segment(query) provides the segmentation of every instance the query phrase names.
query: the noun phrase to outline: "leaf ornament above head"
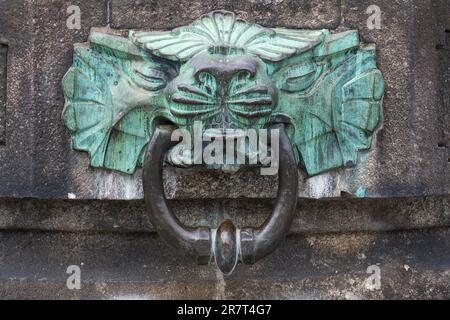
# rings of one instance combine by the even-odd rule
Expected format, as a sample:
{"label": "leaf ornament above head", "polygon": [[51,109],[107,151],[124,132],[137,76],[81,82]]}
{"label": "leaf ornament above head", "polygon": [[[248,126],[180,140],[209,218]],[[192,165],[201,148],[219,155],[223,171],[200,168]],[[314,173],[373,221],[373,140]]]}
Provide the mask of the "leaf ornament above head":
{"label": "leaf ornament above head", "polygon": [[215,11],[201,17],[190,25],[177,28],[171,31],[155,32],[130,32],[130,38],[136,45],[149,51],[153,54],[171,60],[185,62],[197,54],[215,48],[233,48],[257,56],[265,60],[276,62],[308,50],[321,43],[325,35],[323,31],[296,30],[277,28],[266,28],[259,25],[250,23],[236,17],[234,13],[226,11]]}

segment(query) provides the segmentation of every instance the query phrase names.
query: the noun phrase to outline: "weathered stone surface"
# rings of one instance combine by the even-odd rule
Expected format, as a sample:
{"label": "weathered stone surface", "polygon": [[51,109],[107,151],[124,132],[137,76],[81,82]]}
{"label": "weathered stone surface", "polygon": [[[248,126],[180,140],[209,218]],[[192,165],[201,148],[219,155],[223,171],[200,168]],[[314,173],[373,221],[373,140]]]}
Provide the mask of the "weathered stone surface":
{"label": "weathered stone surface", "polygon": [[[377,44],[378,50],[378,63],[386,82],[383,129],[379,132],[372,151],[361,156],[362,165],[354,169],[325,174],[308,179],[300,190],[300,197],[338,197],[343,193],[357,194],[368,197],[383,197],[441,195],[449,193],[448,126],[447,106],[444,102],[448,88],[445,84],[444,70],[448,67],[448,46],[436,49],[445,37],[445,29],[449,29],[448,1],[348,1],[344,3],[324,1],[304,2],[294,5],[289,1],[260,1],[230,2],[226,5],[220,2],[200,1],[192,2],[163,1],[152,9],[153,2],[129,1],[111,1],[108,17],[107,1],[1,1],[0,38],[8,42],[8,82],[4,142],[0,147],[0,196],[5,197],[132,199],[142,198],[141,171],[132,177],[106,171],[89,169],[87,155],[70,150],[68,133],[60,119],[63,103],[60,81],[71,63],[73,42],[84,42],[91,27],[107,26],[108,20],[114,28],[166,29],[192,21],[195,16],[219,7],[236,11],[245,18],[268,26],[283,25],[293,28],[336,28],[340,31],[357,28],[364,42]],[[276,189],[276,179],[272,177],[261,177],[257,174],[240,173],[232,177],[208,172],[193,176],[192,172],[170,169],[166,175],[166,189],[170,198],[257,197],[273,197]],[[366,8],[372,4],[378,4],[382,12],[382,30],[368,30]],[[81,9],[81,30],[70,30],[66,28],[67,9],[68,5],[79,5]],[[140,20],[135,17],[140,12],[145,12]]]}
{"label": "weathered stone surface", "polygon": [[6,101],[7,71],[7,65],[8,45],[4,43],[1,43],[1,37],[0,40],[0,144],[3,143],[5,128]]}
{"label": "weathered stone surface", "polygon": [[[61,107],[64,103],[60,84],[62,76],[70,64],[74,42],[83,42],[92,26],[106,24],[106,4],[101,1],[0,1],[0,39],[8,44],[8,64],[7,95],[4,139],[0,149],[0,195],[10,197],[42,196],[53,197],[67,196],[65,190],[70,182],[69,170],[70,166],[70,147],[67,143],[68,135],[60,120]],[[79,5],[82,14],[81,30],[66,28],[67,8],[71,5]]]}
{"label": "weathered stone surface", "polygon": [[111,27],[128,29],[163,30],[191,23],[194,17],[198,17],[211,11],[223,9],[237,13],[241,18],[271,27],[301,28],[310,29],[333,28],[337,27],[340,21],[340,0],[329,1],[315,0],[213,0],[190,1],[186,0],[171,1],[159,0],[145,0],[141,1],[129,0],[111,0]]}
{"label": "weathered stone surface", "polygon": [[[31,195],[43,195],[47,194],[53,197],[60,195],[62,190],[72,184],[69,173],[71,166],[70,159],[70,147],[67,143],[68,136],[61,123],[61,107],[64,103],[61,91],[61,79],[65,68],[70,65],[71,58],[73,51],[72,43],[83,41],[87,36],[91,27],[98,25],[104,25],[106,21],[105,1],[81,1],[60,0],[51,2],[43,1],[38,1],[36,5],[33,40],[35,44],[33,56],[34,74],[34,85],[35,89],[33,113],[30,120],[34,121],[34,130],[35,138],[33,142],[33,150],[28,151],[33,155],[33,179]],[[66,9],[72,5],[80,6],[81,19],[80,30],[66,28],[66,21],[69,16]]]}
{"label": "weathered stone surface", "polygon": [[[373,150],[370,164],[363,168],[364,174],[357,180],[359,184],[368,184],[368,190],[374,185],[378,185],[381,193],[395,193],[399,195],[420,194],[427,190],[432,193],[449,193],[450,169],[448,158],[448,143],[443,132],[450,124],[442,121],[445,113],[443,102],[445,97],[439,89],[445,87],[442,76],[448,66],[441,63],[441,57],[445,53],[436,49],[436,45],[441,42],[445,29],[450,26],[449,1],[348,1],[345,12],[342,28],[357,28],[363,41],[377,44],[378,58],[378,65],[386,80],[386,92],[384,100],[384,121],[383,128],[378,135],[377,147]],[[371,5],[377,5],[381,11],[381,29],[368,30],[367,25],[368,15],[365,10]]]}
{"label": "weathered stone surface", "polygon": [[29,189],[32,184],[32,154],[29,149],[33,147],[34,132],[31,115],[34,95],[33,84],[33,68],[30,67],[33,54],[32,26],[33,22],[33,5],[26,1],[1,1],[0,6],[0,38],[3,43],[8,43],[7,88],[6,104],[4,111],[2,144],[0,146],[0,193],[4,196],[14,197],[29,194]]}
{"label": "weathered stone surface", "polygon": [[[197,266],[193,260],[174,254],[158,238],[151,235],[127,234],[104,234],[37,232],[0,232],[0,298],[57,299],[237,299],[450,299],[450,233],[448,228],[428,230],[363,234],[358,233],[289,237],[274,254],[253,266],[238,265],[236,272],[227,278],[209,266]],[[69,275],[65,272],[70,264],[81,267],[81,290],[68,290],[65,284]],[[380,289],[370,290],[365,284],[372,272],[369,266],[378,266],[381,274]]]}
{"label": "weathered stone surface", "polygon": [[[377,199],[351,199],[321,200],[299,199],[297,210],[290,232],[292,234],[319,234],[337,232],[365,232],[388,231],[441,227],[450,226],[450,197],[430,197],[427,198]],[[74,232],[136,232],[149,233],[155,231],[148,219],[143,201],[38,200],[25,199],[18,201],[11,199],[0,200],[0,230],[36,230]],[[216,226],[224,219],[229,218],[240,227],[261,225],[270,214],[275,202],[268,199],[215,199],[185,200],[170,200],[169,205],[176,216],[186,225],[197,226],[205,225]]]}

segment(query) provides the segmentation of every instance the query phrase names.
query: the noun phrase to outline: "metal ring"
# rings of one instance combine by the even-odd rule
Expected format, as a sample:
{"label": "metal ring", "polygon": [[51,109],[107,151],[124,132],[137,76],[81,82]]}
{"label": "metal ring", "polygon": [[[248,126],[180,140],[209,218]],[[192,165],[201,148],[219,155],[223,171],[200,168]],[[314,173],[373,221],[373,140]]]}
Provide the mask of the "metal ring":
{"label": "metal ring", "polygon": [[145,203],[151,222],[160,236],[174,247],[195,256],[200,264],[207,264],[213,256],[221,272],[229,275],[234,269],[239,261],[248,264],[252,264],[274,251],[287,233],[292,222],[297,202],[298,184],[298,172],[290,141],[286,133],[284,124],[276,124],[271,128],[279,130],[279,168],[278,172],[279,184],[276,204],[272,214],[259,228],[246,227],[240,230],[229,220],[223,221],[218,228],[213,230],[209,227],[200,227],[194,228],[183,225],[171,212],[167,205],[163,187],[162,169],[166,152],[178,142],[171,140],[171,134],[176,127],[168,125],[161,125],[157,127],[148,147],[145,160],[143,176]]}

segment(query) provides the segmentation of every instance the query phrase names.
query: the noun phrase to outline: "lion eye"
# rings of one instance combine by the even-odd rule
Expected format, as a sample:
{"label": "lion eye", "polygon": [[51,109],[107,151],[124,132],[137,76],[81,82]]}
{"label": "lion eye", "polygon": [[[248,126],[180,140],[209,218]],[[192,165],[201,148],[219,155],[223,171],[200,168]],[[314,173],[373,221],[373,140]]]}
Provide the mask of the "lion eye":
{"label": "lion eye", "polygon": [[166,70],[162,67],[155,64],[146,64],[142,62],[137,62],[139,63],[134,63],[132,71],[132,77],[136,84],[141,87],[148,90],[152,91],[156,91],[164,88],[171,78],[171,70]]}
{"label": "lion eye", "polygon": [[310,62],[311,63],[305,63],[292,66],[288,69],[283,72],[281,77],[282,81],[280,87],[281,89],[286,91],[293,92],[303,91],[311,87],[318,77],[320,73],[321,68],[314,63]]}

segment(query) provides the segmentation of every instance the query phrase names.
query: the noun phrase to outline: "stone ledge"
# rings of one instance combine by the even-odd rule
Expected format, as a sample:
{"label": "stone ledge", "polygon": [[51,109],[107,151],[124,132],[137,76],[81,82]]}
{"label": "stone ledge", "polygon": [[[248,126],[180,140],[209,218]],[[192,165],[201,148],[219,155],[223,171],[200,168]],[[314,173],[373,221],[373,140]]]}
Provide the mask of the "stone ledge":
{"label": "stone ledge", "polygon": [[[304,234],[389,231],[450,226],[450,197],[432,197],[428,198],[410,198],[375,200],[371,199],[310,200],[300,199],[297,208],[297,212],[290,230],[291,234]],[[0,230],[31,230],[81,232],[137,232],[150,233],[155,231],[146,217],[143,201],[33,200],[29,199],[11,200],[0,200]],[[224,217],[230,217],[239,226],[258,226],[270,215],[273,207],[273,201],[266,199],[205,199],[201,200],[173,200],[168,203],[176,215],[187,225],[215,225]]]}
{"label": "stone ledge", "polygon": [[[150,235],[122,234],[85,234],[38,232],[0,232],[0,298],[5,299],[222,299],[450,299],[450,228],[403,232],[365,233],[313,236],[290,237],[270,256],[253,266],[239,265],[232,276],[224,277],[211,266],[197,266],[192,259],[177,255],[156,237]],[[66,271],[69,265],[78,265],[81,269],[81,290],[67,290],[66,283],[68,275]],[[381,269],[381,289],[371,291],[366,288],[367,268],[376,265]]]}

